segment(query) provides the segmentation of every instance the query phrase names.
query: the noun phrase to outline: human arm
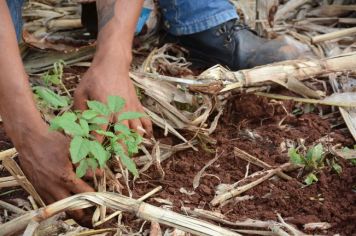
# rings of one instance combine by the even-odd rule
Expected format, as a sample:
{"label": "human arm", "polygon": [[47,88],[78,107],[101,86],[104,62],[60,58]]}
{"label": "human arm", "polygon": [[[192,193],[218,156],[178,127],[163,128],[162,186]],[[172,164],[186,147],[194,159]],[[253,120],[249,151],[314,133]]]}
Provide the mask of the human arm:
{"label": "human arm", "polygon": [[40,112],[37,110],[26,72],[22,63],[13,26],[6,2],[7,1],[0,1],[0,103],[0,112],[7,134],[11,139],[16,148],[19,153],[19,159],[22,169],[39,194],[44,199],[47,204],[69,196],[74,193],[93,191],[93,189],[82,180],[76,178],[68,153],[69,143],[68,138],[58,132],[50,131],[48,125],[42,120]]}
{"label": "human arm", "polygon": [[[82,110],[86,108],[86,100],[97,100],[105,102],[109,95],[117,95],[123,97],[126,101],[126,105],[125,109],[128,111],[134,111],[143,112],[143,109],[138,99],[132,82],[129,78],[129,70],[132,58],[131,50],[136,24],[142,8],[143,0],[136,0],[132,1],[122,0],[99,0],[97,3],[99,33],[97,41],[97,50],[90,68],[83,78],[75,93],[75,107]],[[144,118],[140,119],[136,119],[126,123],[129,127],[136,130],[142,134],[140,127],[144,129],[149,136],[152,131],[152,125],[149,119]]]}

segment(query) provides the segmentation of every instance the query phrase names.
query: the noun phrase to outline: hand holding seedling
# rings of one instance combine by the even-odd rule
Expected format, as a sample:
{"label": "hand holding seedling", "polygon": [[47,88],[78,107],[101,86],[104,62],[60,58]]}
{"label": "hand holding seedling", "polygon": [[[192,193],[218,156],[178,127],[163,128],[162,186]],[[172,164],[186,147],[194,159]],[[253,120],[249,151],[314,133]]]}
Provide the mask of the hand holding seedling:
{"label": "hand holding seedling", "polygon": [[[40,195],[48,204],[76,193],[94,191],[91,187],[75,175],[72,164],[69,159],[69,145],[70,139],[58,131],[49,131],[49,127],[43,120],[34,102],[29,82],[22,63],[12,22],[6,2],[0,0],[0,49],[1,53],[0,60],[0,113],[7,133],[19,153],[19,158],[22,169]],[[86,109],[86,100],[97,100],[105,103],[108,95],[121,95],[127,102],[123,110],[142,111],[142,107],[137,98],[132,83],[129,79],[128,74],[131,57],[131,49],[136,23],[141,11],[143,0],[133,1],[109,0],[97,1],[99,24],[99,33],[97,43],[97,50],[91,67],[84,77],[75,95],[75,104],[77,109]],[[138,118],[129,122],[125,121],[125,124],[134,129],[140,130],[140,125],[147,133],[151,133],[151,123],[145,118]],[[37,88],[37,92],[47,94],[48,91]],[[78,212],[76,216],[83,217],[83,212]],[[65,102],[58,99],[58,105]]]}
{"label": "hand holding seedling", "polygon": [[[98,43],[97,50],[93,61],[91,67],[82,79],[79,86],[76,90],[74,100],[74,108],[84,111],[87,107],[86,101],[91,100],[95,100],[105,103],[108,96],[112,95],[121,97],[127,101],[123,111],[143,112],[143,108],[138,99],[132,82],[129,78],[129,70],[132,58],[131,51],[136,24],[138,18],[142,7],[143,1],[102,0],[97,2],[98,20],[98,27],[99,33],[97,41]],[[151,135],[152,127],[150,120],[146,118],[141,118],[123,122],[130,128],[135,130],[141,134],[145,131],[147,135]]]}
{"label": "hand holding seedling", "polygon": [[[124,108],[119,112],[124,112],[126,111],[143,113],[144,112],[141,104],[136,94],[134,86],[128,76],[128,68],[124,68],[120,69],[118,65],[115,69],[111,66],[104,63],[103,68],[101,66],[94,66],[87,72],[76,90],[74,98],[74,108],[77,110],[84,110],[88,108],[87,101],[92,100],[99,101],[106,104],[108,96],[113,95],[122,97],[126,102]],[[141,117],[123,121],[123,124],[139,133],[141,135],[151,136],[152,132],[152,125],[150,120],[146,117]],[[117,115],[112,115],[109,121],[113,122],[117,122]],[[107,124],[103,124],[103,130],[106,130]],[[103,140],[98,136],[99,141]]]}

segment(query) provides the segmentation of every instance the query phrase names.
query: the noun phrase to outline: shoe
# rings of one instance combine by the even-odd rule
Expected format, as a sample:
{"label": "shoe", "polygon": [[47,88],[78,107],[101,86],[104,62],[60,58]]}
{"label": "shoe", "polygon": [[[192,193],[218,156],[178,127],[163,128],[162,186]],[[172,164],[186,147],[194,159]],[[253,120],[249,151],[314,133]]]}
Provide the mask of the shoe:
{"label": "shoe", "polygon": [[211,66],[220,64],[225,66],[232,70],[237,70],[249,68],[281,61],[302,58],[310,49],[305,45],[289,37],[279,37],[272,40],[268,40],[260,37],[245,25],[241,24],[238,20],[234,19],[212,28],[205,31],[189,35],[179,36],[168,35],[167,39],[180,45],[189,50],[190,54],[190,60],[204,66]]}
{"label": "shoe", "polygon": [[90,34],[91,34],[92,38],[96,38],[98,33],[98,22],[97,18],[98,18],[97,14],[96,3],[91,1],[89,1],[89,2],[81,4],[81,20],[82,24],[87,30]]}

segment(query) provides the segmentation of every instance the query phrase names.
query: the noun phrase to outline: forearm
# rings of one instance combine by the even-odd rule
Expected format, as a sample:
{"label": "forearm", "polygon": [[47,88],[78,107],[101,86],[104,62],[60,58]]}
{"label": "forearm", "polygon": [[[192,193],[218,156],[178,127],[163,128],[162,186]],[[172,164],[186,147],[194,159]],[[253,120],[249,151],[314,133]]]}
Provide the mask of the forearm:
{"label": "forearm", "polygon": [[0,113],[9,136],[14,140],[20,138],[21,133],[25,133],[35,128],[43,123],[40,114],[37,110],[35,105],[27,76],[23,67],[18,47],[15,33],[9,12],[5,1],[0,1],[0,53],[1,51],[0,62]]}
{"label": "forearm", "polygon": [[131,50],[136,26],[143,4],[143,0],[101,0],[97,1],[98,21],[98,31],[99,31],[97,43],[97,52],[94,58],[93,65],[105,63],[109,60],[111,64],[114,58],[119,59],[121,63],[125,63],[125,65],[128,68],[131,61]]}

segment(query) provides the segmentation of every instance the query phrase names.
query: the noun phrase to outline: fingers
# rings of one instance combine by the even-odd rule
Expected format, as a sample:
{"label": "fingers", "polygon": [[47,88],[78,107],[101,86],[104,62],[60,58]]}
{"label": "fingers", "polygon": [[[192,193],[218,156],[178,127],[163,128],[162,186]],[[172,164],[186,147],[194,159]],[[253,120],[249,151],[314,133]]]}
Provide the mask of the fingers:
{"label": "fingers", "polygon": [[95,190],[91,187],[84,181],[83,180],[78,178],[73,174],[70,181],[68,181],[67,188],[73,193],[77,194],[87,192],[94,192]]}
{"label": "fingers", "polygon": [[85,180],[93,180],[95,174],[96,177],[102,177],[104,174],[104,170],[100,169],[96,169],[94,172],[92,169],[89,169],[86,174],[83,178]]}
{"label": "fingers", "polygon": [[83,92],[78,89],[77,89],[74,94],[74,101],[73,106],[75,110],[85,110],[87,109],[87,105],[86,103],[88,98],[87,97]]}
{"label": "fingers", "polygon": [[134,119],[136,120],[130,120],[129,123],[129,128],[136,131],[139,135],[143,136],[145,131],[144,132],[143,127],[140,120],[138,119]]}
{"label": "fingers", "polygon": [[151,138],[153,136],[153,132],[152,123],[150,119],[146,118],[142,118],[141,121],[143,128],[146,132],[146,136],[149,138]]}

